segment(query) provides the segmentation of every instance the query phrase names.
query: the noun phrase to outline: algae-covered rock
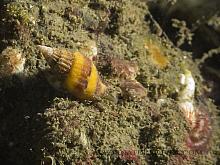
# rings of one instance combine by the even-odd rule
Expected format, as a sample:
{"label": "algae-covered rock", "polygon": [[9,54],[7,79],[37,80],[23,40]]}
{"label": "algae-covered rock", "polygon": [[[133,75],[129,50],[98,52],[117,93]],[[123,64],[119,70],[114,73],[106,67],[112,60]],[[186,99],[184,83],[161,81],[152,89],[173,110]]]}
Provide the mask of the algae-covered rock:
{"label": "algae-covered rock", "polygon": [[[197,65],[191,58],[191,53],[183,51],[173,45],[164,33],[154,33],[152,25],[157,26],[150,13],[146,2],[133,0],[111,0],[94,0],[90,1],[74,0],[25,0],[21,1],[17,0],[11,2],[1,2],[0,10],[5,11],[0,14],[1,21],[0,26],[0,51],[7,47],[20,49],[26,60],[22,80],[14,74],[10,79],[2,78],[0,82],[0,146],[1,152],[0,157],[1,163],[16,164],[131,164],[215,164],[220,160],[219,123],[219,117],[215,106],[210,99],[205,96],[203,81]],[[47,76],[51,69],[39,50],[39,45],[44,45],[49,47],[66,49],[70,52],[79,52],[89,57],[94,63],[103,82],[107,87],[105,94],[92,101],[78,99],[54,88],[47,81]],[[180,107],[179,104],[185,101],[181,94],[187,86],[182,84],[181,76],[188,70],[195,81],[195,88],[191,99],[193,108],[204,111],[205,119],[197,116],[193,127]],[[198,147],[191,147],[197,145],[202,140],[206,141]],[[113,60],[117,60],[117,65],[112,68]],[[83,83],[87,85],[87,78],[83,77]],[[188,138],[192,137],[189,145]],[[78,76],[83,76],[83,66],[82,73]],[[55,76],[59,77],[59,71]],[[9,80],[12,85],[8,86]]]}

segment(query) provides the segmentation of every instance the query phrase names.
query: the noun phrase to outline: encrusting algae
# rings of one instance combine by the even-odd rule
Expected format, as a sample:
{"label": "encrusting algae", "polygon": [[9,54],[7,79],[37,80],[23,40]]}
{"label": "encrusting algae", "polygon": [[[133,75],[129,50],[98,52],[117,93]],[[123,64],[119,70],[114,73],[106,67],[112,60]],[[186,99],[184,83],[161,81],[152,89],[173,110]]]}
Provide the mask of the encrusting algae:
{"label": "encrusting algae", "polygon": [[[103,95],[106,89],[106,87],[102,82],[100,78],[97,70],[91,59],[83,55],[79,52],[72,52],[62,49],[53,48],[45,46],[39,45],[38,47],[46,59],[51,68],[52,72],[51,71],[52,76],[56,78],[57,76],[58,81],[55,86],[59,89],[63,89],[65,90],[76,97],[80,99],[86,99],[90,100],[94,99],[95,96],[99,96]],[[50,82],[53,83],[55,82]]]}

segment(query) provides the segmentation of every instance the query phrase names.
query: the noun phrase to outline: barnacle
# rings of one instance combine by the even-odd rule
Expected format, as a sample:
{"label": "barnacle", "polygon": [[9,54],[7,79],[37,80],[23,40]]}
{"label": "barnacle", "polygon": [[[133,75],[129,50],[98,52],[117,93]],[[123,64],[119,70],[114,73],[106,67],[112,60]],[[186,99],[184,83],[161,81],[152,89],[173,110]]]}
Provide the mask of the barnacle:
{"label": "barnacle", "polygon": [[138,67],[135,63],[129,61],[116,58],[111,58],[113,59],[110,59],[111,68],[112,72],[112,74],[120,78],[127,79],[135,79],[138,73],[139,68]]}
{"label": "barnacle", "polygon": [[55,82],[55,86],[64,90],[70,93],[76,97],[77,98],[82,99],[86,99],[91,100],[95,98],[95,96],[100,96],[105,93],[106,87],[102,82],[98,74],[98,72],[95,66],[91,60],[87,57],[83,55],[79,52],[74,52],[68,51],[64,49],[53,48],[45,46],[39,45],[38,47],[46,59],[51,68],[51,72],[50,72],[52,76],[49,76],[49,82],[53,84],[50,80],[56,80]]}
{"label": "barnacle", "polygon": [[124,98],[132,100],[135,99],[141,99],[146,97],[147,96],[147,92],[146,88],[144,88],[142,84],[135,80],[125,80],[127,81],[123,81],[120,86],[121,90],[122,90],[122,94]]}
{"label": "barnacle", "polygon": [[117,58],[109,58],[108,61],[110,64],[111,75],[119,79],[121,91],[124,98],[125,99],[131,100],[138,99],[142,99],[146,97],[147,95],[147,91],[143,85],[135,79],[139,71],[138,65],[135,63],[130,61]]}
{"label": "barnacle", "polygon": [[18,49],[14,49],[11,47],[7,47],[2,53],[0,57],[0,77],[6,77],[21,73],[24,70],[25,58],[20,52]]}

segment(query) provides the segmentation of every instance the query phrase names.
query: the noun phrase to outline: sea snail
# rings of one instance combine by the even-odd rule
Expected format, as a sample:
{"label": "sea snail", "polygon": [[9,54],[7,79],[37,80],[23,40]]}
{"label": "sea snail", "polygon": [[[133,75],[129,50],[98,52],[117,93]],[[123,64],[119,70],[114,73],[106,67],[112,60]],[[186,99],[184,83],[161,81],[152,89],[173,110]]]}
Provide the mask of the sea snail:
{"label": "sea snail", "polygon": [[63,89],[77,98],[82,99],[92,100],[97,97],[103,95],[106,90],[106,87],[102,82],[100,78],[97,70],[95,66],[91,60],[87,57],[83,55],[79,52],[73,52],[63,49],[53,48],[45,46],[39,45],[38,44],[38,48],[45,58],[50,67],[52,76],[49,75],[48,78],[50,80],[50,84],[52,79],[53,83],[57,83],[54,86],[60,89]]}

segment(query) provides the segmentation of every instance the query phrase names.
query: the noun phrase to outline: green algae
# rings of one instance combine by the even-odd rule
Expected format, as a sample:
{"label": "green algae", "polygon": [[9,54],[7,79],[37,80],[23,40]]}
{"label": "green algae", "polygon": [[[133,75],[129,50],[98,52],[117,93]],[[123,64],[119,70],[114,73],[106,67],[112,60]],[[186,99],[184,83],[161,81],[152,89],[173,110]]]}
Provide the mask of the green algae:
{"label": "green algae", "polygon": [[[180,75],[186,67],[193,73],[197,87],[196,99],[202,97],[202,79],[198,69],[191,59],[190,53],[182,51],[175,47],[165,38],[152,34],[150,27],[151,20],[145,20],[149,14],[147,5],[143,2],[122,0],[118,1],[97,0],[87,1],[73,0],[57,0],[53,1],[43,0],[39,1],[17,1],[6,5],[6,22],[13,24],[18,21],[25,27],[26,31],[20,31],[24,28],[17,28],[12,37],[6,38],[9,46],[20,48],[26,56],[27,60],[25,68],[25,79],[13,78],[11,87],[5,87],[1,81],[1,109],[0,113],[5,115],[0,121],[2,126],[1,131],[3,135],[0,139],[5,143],[0,148],[7,148],[5,154],[1,155],[5,161],[18,164],[27,164],[32,163],[37,164],[47,161],[59,164],[138,164],[171,164],[172,158],[176,159],[180,155],[188,155],[187,164],[214,164],[219,158],[219,141],[215,142],[219,137],[219,125],[214,118],[213,135],[210,145],[209,154],[200,154],[191,152],[185,145],[185,139],[189,126],[177,105],[177,96],[181,87],[179,81]],[[94,102],[85,101],[81,102],[72,97],[57,91],[48,84],[44,76],[44,70],[48,67],[35,46],[40,44],[55,47],[60,47],[75,51],[79,49],[78,43],[83,43],[89,40],[96,41],[100,60],[96,62],[102,78],[109,88],[107,95]],[[141,71],[137,79],[148,90],[148,98],[144,100],[136,100],[132,101],[124,100],[121,96],[120,81],[110,76],[110,71],[103,60],[107,57],[115,57],[136,61]],[[163,51],[169,63],[165,68],[161,69],[151,62],[149,53],[145,47],[145,42],[151,40]],[[206,98],[205,103],[212,116],[217,116],[216,107]],[[33,5],[31,10],[27,7]],[[132,155],[125,155],[132,152]]]}

